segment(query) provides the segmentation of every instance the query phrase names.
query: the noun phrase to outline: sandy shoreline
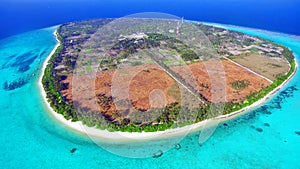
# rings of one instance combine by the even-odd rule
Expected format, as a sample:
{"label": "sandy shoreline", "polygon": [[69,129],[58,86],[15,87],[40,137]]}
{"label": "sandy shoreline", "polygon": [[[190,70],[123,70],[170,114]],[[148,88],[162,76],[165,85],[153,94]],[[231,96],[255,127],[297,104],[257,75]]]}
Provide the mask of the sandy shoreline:
{"label": "sandy shoreline", "polygon": [[42,84],[42,78],[44,75],[44,71],[47,65],[49,60],[54,53],[57,48],[60,44],[56,34],[58,30],[55,30],[54,34],[56,38],[57,42],[55,47],[47,57],[43,64],[42,70],[38,83],[41,95],[46,106],[51,116],[58,121],[62,123],[72,130],[84,135],[94,138],[98,138],[103,141],[130,142],[141,141],[145,140],[161,139],[179,136],[183,136],[189,133],[201,130],[202,129],[216,126],[220,123],[230,120],[247,113],[251,110],[256,108],[267,101],[273,96],[284,86],[290,81],[295,74],[297,70],[298,66],[295,60],[296,68],[292,75],[283,83],[272,91],[267,95],[263,98],[249,106],[244,108],[240,110],[226,115],[222,115],[211,119],[206,120],[187,126],[174,129],[169,129],[164,131],[150,132],[142,132],[140,133],[136,132],[132,133],[126,132],[110,132],[106,130],[101,130],[94,127],[88,127],[80,122],[71,122],[71,120],[66,120],[62,115],[57,113],[51,108],[49,103],[46,98],[46,94]]}

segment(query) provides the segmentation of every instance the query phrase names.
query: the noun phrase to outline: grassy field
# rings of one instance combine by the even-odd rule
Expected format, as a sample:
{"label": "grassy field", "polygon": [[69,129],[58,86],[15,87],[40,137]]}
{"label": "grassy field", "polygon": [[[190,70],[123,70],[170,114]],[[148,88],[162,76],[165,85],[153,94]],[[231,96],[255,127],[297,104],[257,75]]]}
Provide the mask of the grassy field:
{"label": "grassy field", "polygon": [[289,64],[286,60],[282,58],[274,57],[274,58],[256,54],[252,54],[247,56],[246,55],[234,56],[230,57],[232,60],[246,67],[263,76],[273,81],[275,80],[277,75],[278,75],[286,74],[289,70]]}

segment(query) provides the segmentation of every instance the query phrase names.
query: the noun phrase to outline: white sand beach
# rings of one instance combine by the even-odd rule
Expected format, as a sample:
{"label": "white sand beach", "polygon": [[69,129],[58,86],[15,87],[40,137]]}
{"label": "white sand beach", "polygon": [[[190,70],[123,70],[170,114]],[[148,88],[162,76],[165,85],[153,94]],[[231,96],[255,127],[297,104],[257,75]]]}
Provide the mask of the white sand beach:
{"label": "white sand beach", "polygon": [[183,136],[189,133],[198,131],[205,128],[216,127],[220,123],[227,121],[242,115],[258,107],[267,101],[278,92],[281,88],[287,84],[289,80],[293,77],[297,70],[298,66],[296,61],[296,69],[294,73],[282,84],[276,88],[271,92],[263,98],[251,105],[238,111],[225,115],[223,115],[210,119],[199,122],[192,125],[187,126],[174,129],[169,129],[164,131],[150,132],[142,132],[140,133],[136,132],[132,133],[126,132],[110,132],[106,130],[101,130],[94,127],[89,127],[81,123],[83,122],[73,122],[70,120],[66,120],[62,115],[55,112],[53,110],[48,102],[46,98],[46,94],[42,84],[42,78],[44,74],[44,71],[47,65],[49,60],[59,45],[59,41],[56,35],[57,31],[54,32],[57,40],[57,44],[55,47],[46,59],[43,65],[42,70],[38,84],[39,86],[40,92],[47,107],[49,112],[53,118],[57,120],[68,127],[72,130],[77,132],[88,136],[94,138],[98,138],[104,141],[112,141],[131,142],[167,138],[179,136]]}

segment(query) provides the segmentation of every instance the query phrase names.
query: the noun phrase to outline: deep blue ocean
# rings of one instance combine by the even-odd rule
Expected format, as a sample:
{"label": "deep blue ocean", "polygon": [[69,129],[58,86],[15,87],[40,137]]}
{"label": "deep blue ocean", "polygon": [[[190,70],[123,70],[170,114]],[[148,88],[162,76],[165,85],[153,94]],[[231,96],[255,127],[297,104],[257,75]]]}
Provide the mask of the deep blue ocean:
{"label": "deep blue ocean", "polygon": [[[182,168],[208,169],[221,168],[259,168],[268,169],[281,168],[296,169],[300,168],[299,158],[300,150],[300,75],[299,70],[289,83],[265,104],[245,115],[220,125],[208,141],[203,144],[198,144],[199,132],[190,134],[180,142],[181,149],[173,148],[166,152],[159,158],[126,158],[111,153],[99,147],[89,137],[78,134],[56,121],[48,112],[39,92],[38,83],[41,68],[44,61],[56,44],[53,34],[55,28],[38,29],[24,34],[12,35],[22,31],[45,27],[75,20],[100,17],[118,17],[137,12],[156,11],[169,13],[185,17],[186,19],[246,26],[300,35],[299,22],[299,1],[290,1],[276,0],[272,1],[264,0],[257,2],[237,0],[199,1],[192,1],[188,0],[183,2],[166,0],[160,4],[157,0],[141,3],[137,0],[131,0],[124,2],[114,1],[89,1],[89,3],[78,0],[71,1],[75,3],[61,1],[59,5],[56,1],[32,2],[20,0],[4,1],[0,5],[0,17],[2,22],[0,29],[1,37],[11,36],[0,40],[0,155],[0,168],[6,169],[15,168],[70,168],[74,169],[93,168],[139,168],[161,168],[165,169]],[[220,25],[226,28],[265,38],[287,46],[293,51],[299,62],[300,56],[300,37],[286,34],[226,25]],[[149,152],[148,142],[135,145],[141,150]],[[7,90],[3,88],[6,82],[11,83],[17,83],[15,89]],[[110,146],[124,152],[128,152],[128,146]],[[159,149],[161,142],[156,140],[157,148]],[[71,153],[72,148],[76,148],[75,152]]]}
{"label": "deep blue ocean", "polygon": [[0,38],[6,37],[18,33],[28,30],[32,30],[51,26],[71,21],[94,18],[107,17],[122,17],[130,14],[144,12],[160,12],[167,13],[190,20],[202,21],[220,23],[244,26],[263,29],[292,34],[300,35],[300,0],[122,0],[33,0],[1,0],[0,7],[0,17],[1,21],[0,32]]}

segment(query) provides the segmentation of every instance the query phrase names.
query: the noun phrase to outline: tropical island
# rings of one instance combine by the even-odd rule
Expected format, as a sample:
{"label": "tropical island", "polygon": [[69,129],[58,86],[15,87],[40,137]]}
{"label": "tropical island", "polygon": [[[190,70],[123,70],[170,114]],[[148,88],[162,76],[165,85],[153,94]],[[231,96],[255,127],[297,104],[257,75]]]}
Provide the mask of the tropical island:
{"label": "tropical island", "polygon": [[[295,73],[297,66],[293,53],[286,47],[267,40],[224,29],[197,23],[191,24],[201,31],[201,38],[208,38],[203,41],[192,40],[194,46],[183,40],[171,35],[181,34],[186,35],[184,24],[179,21],[173,21],[177,28],[169,29],[167,34],[162,32],[136,31],[124,35],[124,32],[118,34],[111,45],[106,46],[103,39],[104,35],[98,31],[115,20],[113,19],[97,19],[85,21],[67,23],[58,27],[56,33],[59,44],[46,62],[42,80],[42,84],[46,94],[47,100],[53,110],[65,118],[74,122],[79,121],[89,127],[95,127],[100,130],[127,132],[156,132],[200,123],[208,119],[229,117],[242,112],[254,105],[258,106],[259,102],[278,90]],[[208,41],[212,43],[204,51],[196,51],[196,46]],[[128,87],[127,93],[118,95],[116,92],[122,93]],[[218,55],[217,59],[211,55]]]}

